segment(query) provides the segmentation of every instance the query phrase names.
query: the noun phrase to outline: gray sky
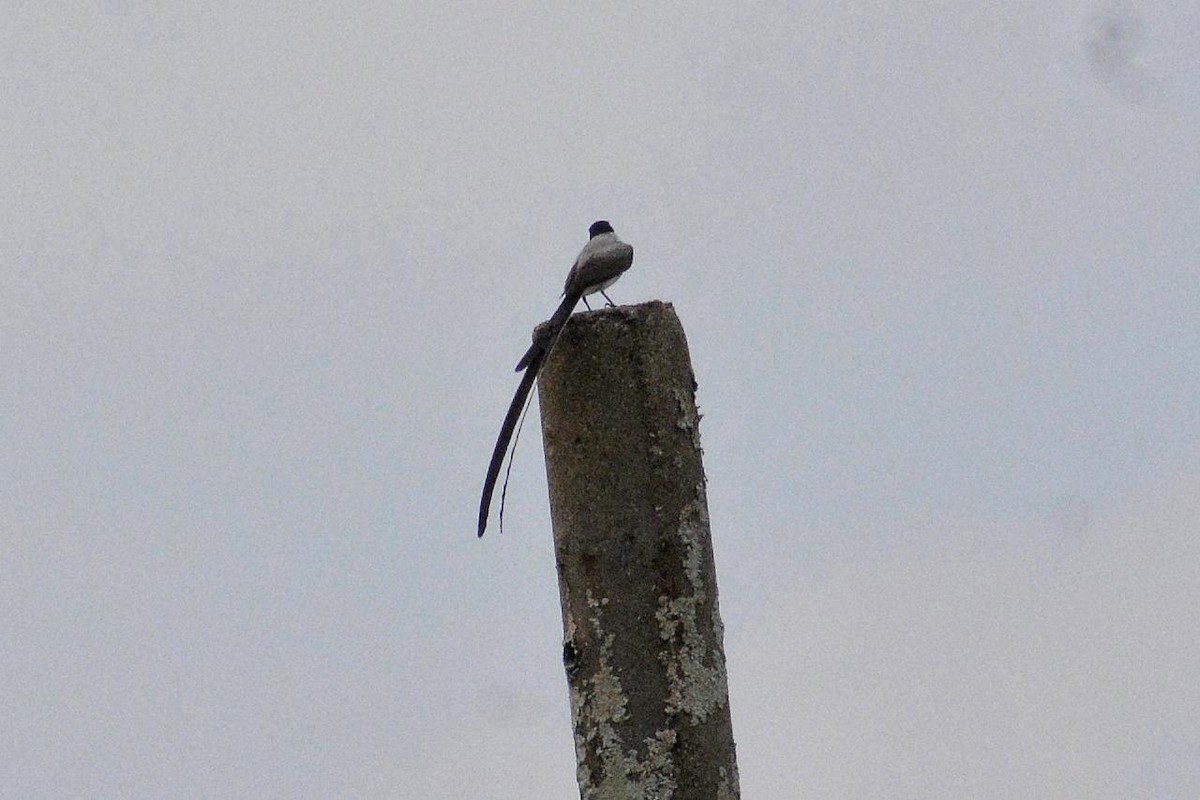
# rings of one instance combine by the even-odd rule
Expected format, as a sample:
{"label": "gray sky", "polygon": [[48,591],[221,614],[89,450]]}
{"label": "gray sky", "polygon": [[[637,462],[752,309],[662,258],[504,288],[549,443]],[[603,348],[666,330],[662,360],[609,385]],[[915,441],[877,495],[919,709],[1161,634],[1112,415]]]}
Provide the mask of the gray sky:
{"label": "gray sky", "polygon": [[696,373],[744,796],[1191,798],[1200,795],[1200,279],[1200,13],[1193,3],[819,4],[593,5],[556,12],[535,4],[104,3],[8,3],[0,27],[0,538],[1,782],[18,796],[560,798],[576,792],[557,595],[537,425],[528,425],[514,468],[504,535],[473,536],[479,486],[531,327],[549,313],[591,221],[606,217],[636,250],[635,266],[610,293],[619,302],[672,301],[687,329]]}

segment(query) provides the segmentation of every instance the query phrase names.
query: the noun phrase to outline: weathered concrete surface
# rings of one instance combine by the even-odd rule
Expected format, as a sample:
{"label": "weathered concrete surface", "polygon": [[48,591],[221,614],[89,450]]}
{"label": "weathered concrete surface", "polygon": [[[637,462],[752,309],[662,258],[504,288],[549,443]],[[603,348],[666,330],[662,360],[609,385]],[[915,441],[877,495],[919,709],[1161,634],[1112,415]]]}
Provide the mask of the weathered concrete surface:
{"label": "weathered concrete surface", "polygon": [[684,333],[671,305],[657,302],[575,315],[560,339],[538,383],[564,624],[564,655],[575,727],[578,778],[584,800],[728,800],[739,797],[719,612],[691,366]]}

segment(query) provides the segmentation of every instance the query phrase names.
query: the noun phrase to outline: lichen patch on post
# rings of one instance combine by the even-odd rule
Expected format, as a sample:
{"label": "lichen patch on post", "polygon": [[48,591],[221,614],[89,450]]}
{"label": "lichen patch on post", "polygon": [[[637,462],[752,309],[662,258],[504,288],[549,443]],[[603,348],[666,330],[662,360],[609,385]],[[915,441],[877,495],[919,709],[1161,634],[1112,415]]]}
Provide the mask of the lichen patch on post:
{"label": "lichen patch on post", "polygon": [[681,389],[674,389],[675,400],[679,407],[680,415],[675,424],[680,430],[689,432],[692,438],[693,445],[697,451],[701,450],[699,430],[699,422],[700,416],[696,408],[692,394]]}
{"label": "lichen patch on post", "polygon": [[725,767],[719,768],[720,782],[717,788],[717,800],[739,800],[740,796],[740,784],[735,765],[732,779]]}
{"label": "lichen patch on post", "polygon": [[[580,786],[589,788],[584,795],[585,800],[666,800],[673,797],[675,786],[672,750],[676,742],[676,732],[662,729],[644,743],[645,758],[639,761],[637,747],[626,744],[621,737],[620,724],[630,718],[627,709],[628,700],[612,664],[613,634],[604,634],[602,618],[598,610],[606,604],[595,600],[588,592],[587,604],[594,614],[588,621],[601,645],[598,652],[598,667],[591,677],[572,687],[571,700],[576,731],[586,733],[576,736],[577,769]],[[596,758],[589,763],[588,752],[594,753]],[[593,772],[593,767],[600,773],[598,783]]]}
{"label": "lichen patch on post", "polygon": [[701,536],[707,528],[707,517],[702,495],[702,487],[698,487],[698,497],[681,511],[679,529],[680,537],[685,544],[684,566],[691,590],[688,595],[674,598],[660,597],[655,617],[659,627],[659,636],[664,642],[676,642],[660,654],[667,674],[669,692],[666,704],[667,714],[683,713],[689,715],[693,724],[704,723],[709,714],[727,702],[728,690],[723,658],[713,649],[720,644],[708,641],[703,633],[708,627],[700,624],[697,618],[706,604],[710,610],[715,608],[715,600],[706,590],[702,568]]}

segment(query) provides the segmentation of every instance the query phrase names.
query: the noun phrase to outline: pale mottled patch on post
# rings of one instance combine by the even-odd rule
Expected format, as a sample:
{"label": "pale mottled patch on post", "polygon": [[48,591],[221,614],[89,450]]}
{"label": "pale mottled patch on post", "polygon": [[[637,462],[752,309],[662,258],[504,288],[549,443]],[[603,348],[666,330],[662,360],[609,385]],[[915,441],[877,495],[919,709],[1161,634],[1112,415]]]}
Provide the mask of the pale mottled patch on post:
{"label": "pale mottled patch on post", "polygon": [[717,788],[717,800],[740,800],[740,786],[736,773],[732,778],[724,767],[719,768],[720,782]]}
{"label": "pale mottled patch on post", "polygon": [[702,451],[699,430],[699,423],[701,416],[698,411],[691,393],[682,389],[673,389],[674,398],[679,407],[680,416],[675,425],[681,430],[688,432],[691,436],[693,445],[698,453]]}
{"label": "pale mottled patch on post", "polygon": [[674,598],[660,597],[656,618],[661,639],[666,642],[676,640],[676,646],[663,654],[669,685],[667,713],[684,713],[690,716],[692,724],[700,724],[706,721],[710,713],[727,702],[727,679],[723,659],[703,632],[712,626],[699,624],[698,617],[706,603],[713,623],[720,624],[715,602],[706,589],[703,574],[701,537],[708,529],[707,510],[702,496],[703,486],[697,486],[697,500],[685,507],[681,513],[679,535],[686,545],[684,567],[691,589],[690,595]]}
{"label": "pale mottled patch on post", "polygon": [[[588,622],[601,646],[598,651],[599,665],[594,674],[570,692],[576,732],[577,774],[581,787],[589,787],[584,794],[585,800],[669,800],[675,792],[675,768],[671,758],[678,735],[672,730],[660,730],[644,743],[645,759],[637,759],[638,748],[623,741],[619,724],[628,719],[627,698],[612,664],[611,652],[614,636],[604,631],[602,610],[608,599],[596,600],[589,591],[586,601],[591,612]],[[601,776],[597,784],[584,756],[590,750],[599,757]],[[591,732],[585,738],[579,731]]]}

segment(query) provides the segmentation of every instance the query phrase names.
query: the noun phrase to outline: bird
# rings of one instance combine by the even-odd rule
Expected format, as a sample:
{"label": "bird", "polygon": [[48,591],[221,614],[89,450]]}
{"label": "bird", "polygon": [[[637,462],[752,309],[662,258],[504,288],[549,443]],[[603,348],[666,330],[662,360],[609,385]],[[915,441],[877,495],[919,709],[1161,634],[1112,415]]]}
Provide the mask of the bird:
{"label": "bird", "polygon": [[619,238],[608,220],[598,220],[589,227],[589,239],[579,254],[567,275],[560,304],[547,322],[537,327],[532,344],[516,365],[516,372],[526,371],[511,402],[493,451],[482,492],[478,521],[478,536],[482,537],[485,531],[491,500],[501,467],[525,402],[540,371],[580,299],[588,306],[586,296],[599,292],[610,306],[614,305],[605,292],[632,265],[633,248]]}

